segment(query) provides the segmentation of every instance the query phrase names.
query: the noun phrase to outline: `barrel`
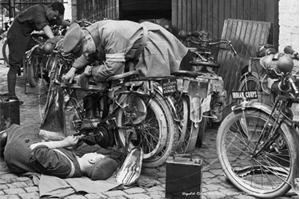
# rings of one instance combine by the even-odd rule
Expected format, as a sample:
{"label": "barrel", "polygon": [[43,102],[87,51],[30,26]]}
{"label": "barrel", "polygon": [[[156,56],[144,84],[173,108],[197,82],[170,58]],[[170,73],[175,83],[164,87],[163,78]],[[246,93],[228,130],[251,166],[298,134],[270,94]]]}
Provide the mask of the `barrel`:
{"label": "barrel", "polygon": [[0,98],[0,119],[1,119],[0,123],[0,127],[3,128],[3,127],[5,128],[6,127],[2,125],[13,124],[20,124],[20,111],[19,100],[16,99],[7,101]]}

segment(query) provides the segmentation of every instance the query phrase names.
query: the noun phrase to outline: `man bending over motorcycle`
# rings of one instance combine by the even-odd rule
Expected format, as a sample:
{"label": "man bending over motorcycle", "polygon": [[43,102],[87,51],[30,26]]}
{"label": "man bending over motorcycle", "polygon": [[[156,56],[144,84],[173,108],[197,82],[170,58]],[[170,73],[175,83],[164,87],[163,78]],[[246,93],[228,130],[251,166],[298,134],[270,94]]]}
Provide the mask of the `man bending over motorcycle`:
{"label": "man bending over motorcycle", "polygon": [[[127,71],[134,70],[139,71],[142,76],[148,77],[167,76],[178,70],[182,60],[189,50],[171,33],[162,27],[156,24],[148,22],[138,23],[130,21],[104,20],[95,23],[82,30],[78,24],[72,24],[65,35],[64,42],[64,52],[73,54],[79,57],[73,64],[71,69],[62,78],[67,82],[72,84],[76,72],[81,69],[85,68],[84,74],[92,77],[95,82],[103,82],[111,76],[123,73]],[[98,60],[100,64],[92,67],[89,64],[93,63]]]}
{"label": "man bending over motorcycle", "polygon": [[36,43],[31,36],[32,31],[43,31],[48,38],[53,38],[54,36],[50,26],[55,24],[60,25],[69,26],[70,24],[62,19],[64,14],[65,9],[63,3],[59,2],[53,2],[50,6],[38,4],[34,5],[23,11],[18,14],[15,18],[7,33],[7,38],[9,49],[9,65],[10,67],[7,75],[7,79],[8,93],[4,94],[10,99],[18,99],[15,92],[17,75],[20,71],[22,60],[26,51],[33,47]]}
{"label": "man bending over motorcycle", "polygon": [[78,142],[82,136],[69,136],[60,141],[52,141],[46,142],[41,140],[38,135],[33,133],[31,129],[26,128],[26,126],[21,126],[14,124],[12,126],[0,133],[0,144],[1,152],[4,147],[4,158],[10,171],[17,174],[20,174],[28,172],[33,172],[65,178],[86,176],[94,180],[104,180],[110,177],[115,172],[122,160],[122,153],[115,151],[111,151],[98,147],[89,146],[83,143],[78,148],[74,147]]}

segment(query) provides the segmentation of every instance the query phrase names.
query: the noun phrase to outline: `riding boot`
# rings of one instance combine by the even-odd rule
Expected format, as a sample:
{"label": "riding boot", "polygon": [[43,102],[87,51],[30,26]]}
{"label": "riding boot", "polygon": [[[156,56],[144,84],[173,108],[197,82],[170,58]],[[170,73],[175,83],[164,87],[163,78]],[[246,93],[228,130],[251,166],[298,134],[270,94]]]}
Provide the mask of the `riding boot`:
{"label": "riding boot", "polygon": [[10,68],[8,73],[7,75],[7,79],[8,89],[9,97],[16,97],[15,89],[16,85],[17,73],[19,71],[14,70],[11,68]]}
{"label": "riding boot", "polygon": [[6,130],[2,131],[0,133],[0,156],[3,157],[3,154],[5,146],[7,142],[7,134]]}
{"label": "riding boot", "polygon": [[8,73],[7,76],[8,92],[7,100],[9,101],[10,100],[19,100],[19,103],[20,105],[24,103],[25,102],[21,101],[17,98],[15,90],[16,86],[17,74],[19,69],[15,70],[11,68],[10,68]]}

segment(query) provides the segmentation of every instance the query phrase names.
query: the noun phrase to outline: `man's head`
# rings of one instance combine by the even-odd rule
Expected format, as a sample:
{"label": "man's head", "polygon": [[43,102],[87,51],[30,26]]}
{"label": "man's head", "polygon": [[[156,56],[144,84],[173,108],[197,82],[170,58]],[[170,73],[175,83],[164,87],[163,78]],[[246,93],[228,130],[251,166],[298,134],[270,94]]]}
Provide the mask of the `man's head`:
{"label": "man's head", "polygon": [[94,41],[92,37],[87,30],[82,30],[78,23],[73,23],[69,28],[67,32],[64,37],[64,39],[63,48],[65,53],[71,53],[78,57],[82,55],[84,53],[88,53],[86,54],[92,53],[96,51],[96,47]]}
{"label": "man's head", "polygon": [[85,167],[84,167],[82,172],[86,174],[90,179],[95,180],[105,180],[112,176],[112,175],[116,170],[119,166],[117,162],[111,158],[105,156],[101,154],[93,153],[89,153],[84,155],[80,158],[82,163],[82,161],[87,163]]}
{"label": "man's head", "polygon": [[64,14],[65,9],[63,3],[59,2],[55,2],[51,4],[48,8],[46,12],[46,17],[47,15],[48,20],[56,20],[60,18],[62,18],[62,17]]}

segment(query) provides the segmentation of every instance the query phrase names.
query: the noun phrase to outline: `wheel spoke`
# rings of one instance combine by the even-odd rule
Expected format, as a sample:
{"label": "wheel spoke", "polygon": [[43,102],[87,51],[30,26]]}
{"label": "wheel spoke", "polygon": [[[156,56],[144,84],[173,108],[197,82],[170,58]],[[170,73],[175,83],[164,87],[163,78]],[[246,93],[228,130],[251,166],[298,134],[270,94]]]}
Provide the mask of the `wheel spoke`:
{"label": "wheel spoke", "polygon": [[[290,189],[289,183],[297,168],[296,157],[291,155],[293,151],[297,148],[292,140],[293,134],[290,132],[283,132],[280,126],[274,134],[262,135],[262,128],[266,122],[274,122],[268,115],[257,111],[245,111],[245,115],[241,113],[237,114],[231,113],[224,121],[219,128],[217,139],[217,144],[219,159],[224,171],[231,181],[242,190],[245,191],[254,196],[260,197],[264,196],[272,198],[286,192]],[[241,118],[246,118],[244,126],[240,125]],[[244,128],[247,128],[248,132],[246,135]],[[254,154],[254,149],[259,152]],[[277,141],[280,137],[280,143]],[[269,132],[267,128],[265,132]]]}

